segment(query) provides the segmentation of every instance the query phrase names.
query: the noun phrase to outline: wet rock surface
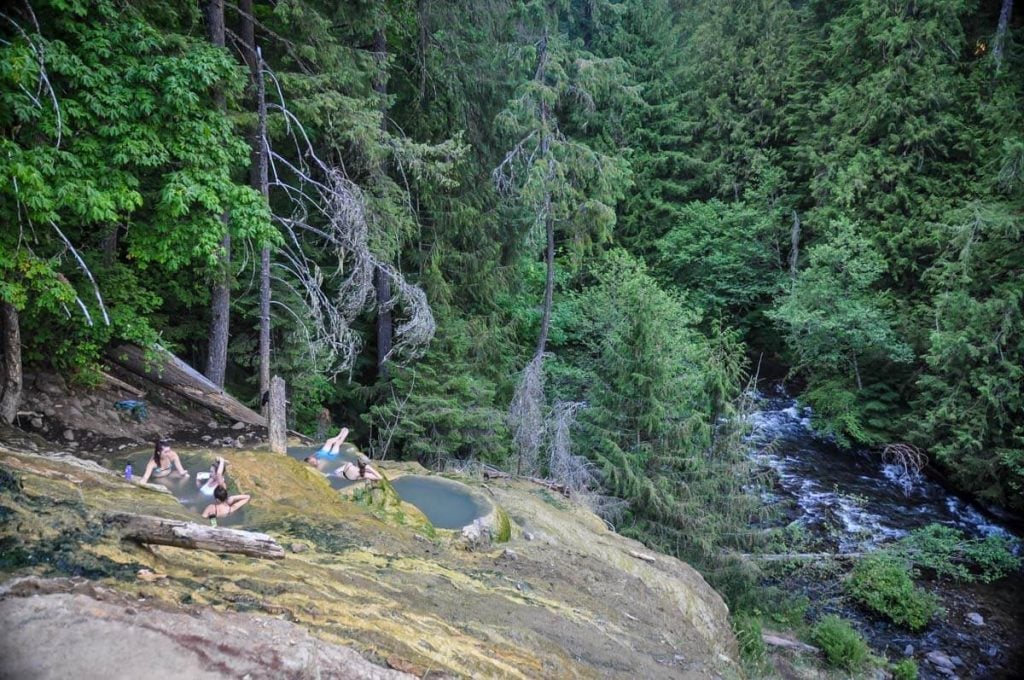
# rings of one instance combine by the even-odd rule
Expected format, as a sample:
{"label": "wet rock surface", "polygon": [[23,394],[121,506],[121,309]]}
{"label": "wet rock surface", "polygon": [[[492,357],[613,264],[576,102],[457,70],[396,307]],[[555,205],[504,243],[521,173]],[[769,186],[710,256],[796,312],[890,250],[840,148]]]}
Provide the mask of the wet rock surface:
{"label": "wet rock surface", "polygon": [[[548,492],[524,481],[489,481],[487,494],[515,525],[508,543],[466,550],[456,532],[434,531],[415,508],[369,486],[347,493],[333,490],[324,475],[291,457],[251,451],[183,450],[185,457],[225,455],[236,490],[253,495],[242,528],[268,533],[289,550],[284,559],[273,561],[122,541],[98,520],[110,510],[196,520],[198,509],[181,505],[173,496],[138,487],[112,471],[0,448],[0,469],[18,481],[0,489],[0,554],[0,578],[77,576],[135,602],[129,606],[215,614],[261,621],[271,617],[293,624],[324,644],[348,647],[377,665],[469,677],[717,678],[738,676],[737,649],[724,603],[696,571],[678,560],[659,555],[654,563],[637,558],[643,547],[608,530],[599,518],[567,502],[552,503]],[[62,615],[40,619],[39,637],[63,625]],[[381,472],[424,474],[415,464],[388,464]],[[93,636],[97,648],[122,644],[116,637]],[[203,627],[204,644],[220,644],[214,632]],[[535,537],[531,542],[522,538],[523,527]],[[482,480],[465,479],[469,486],[481,486]]]}

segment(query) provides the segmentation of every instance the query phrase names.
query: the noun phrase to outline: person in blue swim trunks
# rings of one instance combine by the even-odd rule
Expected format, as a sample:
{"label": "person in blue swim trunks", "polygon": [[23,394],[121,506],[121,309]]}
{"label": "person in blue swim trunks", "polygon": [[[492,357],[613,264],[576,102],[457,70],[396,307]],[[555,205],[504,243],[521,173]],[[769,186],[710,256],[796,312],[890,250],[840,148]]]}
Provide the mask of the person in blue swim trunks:
{"label": "person in blue swim trunks", "polygon": [[308,464],[319,469],[323,461],[336,459],[340,453],[340,449],[349,433],[349,429],[343,427],[337,436],[326,440],[321,448],[313,455],[307,457],[303,460]]}

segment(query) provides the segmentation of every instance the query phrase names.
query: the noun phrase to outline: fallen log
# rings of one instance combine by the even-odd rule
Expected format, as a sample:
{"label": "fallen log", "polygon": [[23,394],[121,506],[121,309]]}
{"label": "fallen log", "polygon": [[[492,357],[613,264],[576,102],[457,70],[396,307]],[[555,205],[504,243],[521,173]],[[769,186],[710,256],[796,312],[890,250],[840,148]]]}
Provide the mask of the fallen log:
{"label": "fallen log", "polygon": [[652,563],[656,562],[656,558],[650,555],[643,554],[633,550],[629,550],[628,554],[633,557],[647,562]]}
{"label": "fallen log", "polygon": [[567,497],[571,495],[568,487],[564,484],[551,480],[529,476],[514,475],[490,466],[485,466],[483,470],[483,477],[486,479],[509,479],[513,478],[520,479],[525,479],[533,483],[558,492]]}
{"label": "fallen log", "polygon": [[262,533],[215,527],[152,516],[116,512],[104,513],[104,524],[120,530],[121,538],[142,543],[165,545],[182,548],[207,550],[217,552],[237,553],[259,558],[280,559],[285,556],[284,550],[274,539]]}
{"label": "fallen log", "polygon": [[182,360],[166,350],[158,347],[148,351],[133,344],[123,344],[107,351],[108,359],[129,372],[138,375],[215,412],[248,424],[265,427],[266,422],[263,416],[249,408],[224,391]]}
{"label": "fallen log", "polygon": [[765,644],[786,649],[790,649],[795,651],[809,653],[819,653],[821,650],[816,647],[812,646],[790,637],[764,629],[762,632],[762,639]]}
{"label": "fallen log", "polygon": [[838,560],[859,559],[864,557],[869,553],[859,552],[851,553],[795,553],[773,554],[731,553],[724,553],[728,556],[734,556],[753,561],[764,562],[771,562],[795,560],[815,560],[834,559]]}
{"label": "fallen log", "polygon": [[109,372],[99,371],[107,383],[138,398],[143,398],[146,394],[141,390],[112,375]]}

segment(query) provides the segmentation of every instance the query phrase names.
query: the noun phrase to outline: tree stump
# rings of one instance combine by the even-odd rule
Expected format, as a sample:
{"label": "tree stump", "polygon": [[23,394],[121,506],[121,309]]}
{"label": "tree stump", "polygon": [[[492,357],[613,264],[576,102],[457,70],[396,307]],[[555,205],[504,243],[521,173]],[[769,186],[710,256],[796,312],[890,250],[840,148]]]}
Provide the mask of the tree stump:
{"label": "tree stump", "polygon": [[287,447],[285,381],[277,375],[271,381],[268,409],[268,431],[270,447],[274,453],[286,453]]}

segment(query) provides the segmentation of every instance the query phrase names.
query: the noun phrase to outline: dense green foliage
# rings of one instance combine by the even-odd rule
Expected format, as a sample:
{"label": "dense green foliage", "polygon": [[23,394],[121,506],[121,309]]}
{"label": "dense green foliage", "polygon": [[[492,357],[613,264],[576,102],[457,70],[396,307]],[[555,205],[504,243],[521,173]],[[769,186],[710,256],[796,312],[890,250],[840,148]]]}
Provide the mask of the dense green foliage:
{"label": "dense green foliage", "polygon": [[979,539],[968,539],[958,530],[944,525],[932,524],[913,532],[885,549],[887,553],[904,562],[907,567],[914,566],[931,571],[937,576],[946,576],[962,582],[982,581],[987,583],[997,580],[1019,568],[1022,559],[1013,554],[1011,542],[1002,536],[992,535]]}
{"label": "dense green foliage", "polygon": [[926,627],[931,619],[941,610],[937,597],[914,585],[912,578],[917,572],[911,569],[902,561],[885,554],[875,554],[862,559],[853,570],[846,583],[846,590],[853,598],[871,610],[899,624],[914,630],[920,630]]}
{"label": "dense green foliage", "polygon": [[[988,501],[1024,507],[1024,238],[1024,60],[1018,47],[1019,16],[1011,22],[1000,64],[989,51],[999,3],[745,0],[727,3],[659,0],[531,1],[371,0],[351,4],[300,0],[253,3],[255,36],[266,62],[271,160],[269,201],[249,185],[250,137],[256,124],[254,93],[241,39],[245,3],[226,2],[229,47],[212,47],[195,3],[37,0],[5,12],[0,51],[0,297],[20,312],[27,361],[49,362],[86,380],[108,343],[160,341],[199,367],[205,362],[210,282],[219,280],[224,230],[232,235],[232,324],[228,388],[255,403],[258,249],[272,246],[272,370],[288,379],[296,427],[310,431],[324,406],[357,431],[372,453],[441,465],[453,458],[511,467],[522,422],[508,416],[516,385],[545,331],[542,401],[531,424],[542,442],[537,471],[551,473],[559,431],[571,435],[559,454],[618,529],[724,576],[723,549],[750,547],[760,505],[742,446],[742,393],[751,352],[775,355],[800,377],[817,424],[851,446],[907,442],[930,454],[959,484]],[[388,356],[389,370],[379,373],[376,325],[382,309],[395,315],[396,332],[421,322],[433,341]],[[377,301],[379,271],[400,272],[410,284],[393,299]],[[994,573],[1006,567],[988,546],[971,553]],[[421,292],[432,314],[415,320],[409,301]],[[323,296],[312,305],[302,280]],[[340,246],[324,234],[348,230]],[[914,550],[938,550],[922,537]],[[334,202],[316,199],[326,186]]]}

